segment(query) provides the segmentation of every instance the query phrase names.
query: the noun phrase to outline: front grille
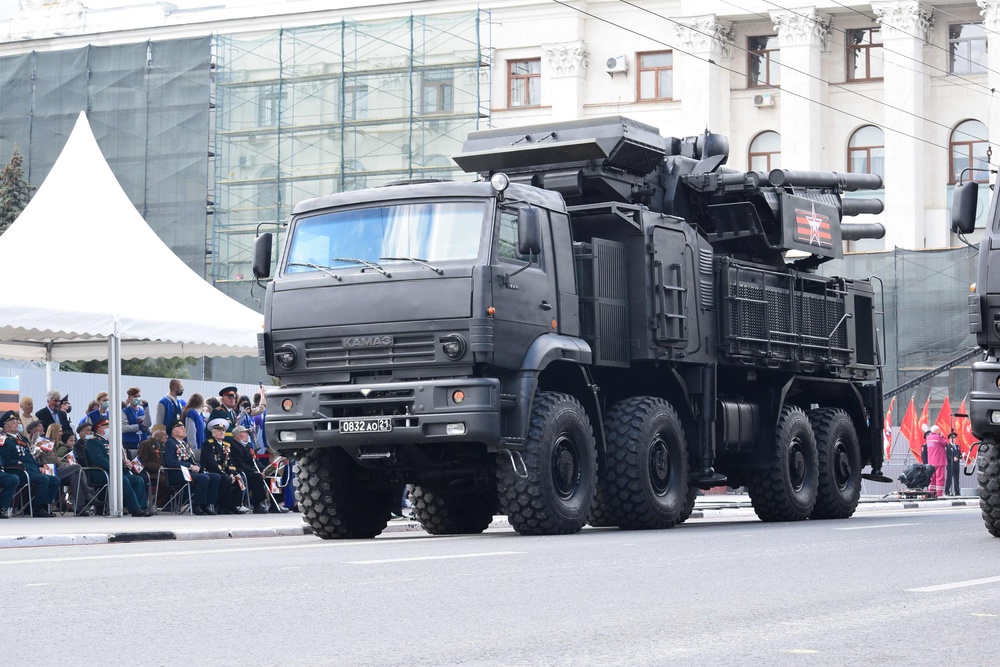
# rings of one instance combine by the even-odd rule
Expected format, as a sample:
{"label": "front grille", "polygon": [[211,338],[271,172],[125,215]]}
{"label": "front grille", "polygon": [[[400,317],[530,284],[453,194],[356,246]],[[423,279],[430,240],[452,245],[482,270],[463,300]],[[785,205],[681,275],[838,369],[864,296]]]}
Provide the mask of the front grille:
{"label": "front grille", "polygon": [[391,366],[402,366],[432,363],[435,359],[435,335],[431,333],[393,335],[393,345],[385,347],[343,348],[343,338],[305,342],[305,365],[310,370],[330,369],[350,369]]}
{"label": "front grille", "polygon": [[320,404],[331,404],[349,402],[366,401],[371,402],[376,401],[406,399],[412,399],[414,392],[412,389],[402,389],[400,390],[374,390],[365,395],[360,391],[343,391],[335,393],[326,393],[320,394],[319,398]]}

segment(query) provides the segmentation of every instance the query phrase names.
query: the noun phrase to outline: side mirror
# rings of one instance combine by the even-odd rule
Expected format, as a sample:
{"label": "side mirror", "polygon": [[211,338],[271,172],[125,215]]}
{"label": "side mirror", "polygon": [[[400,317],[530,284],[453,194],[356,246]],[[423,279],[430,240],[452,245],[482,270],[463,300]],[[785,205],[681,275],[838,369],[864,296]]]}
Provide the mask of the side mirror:
{"label": "side mirror", "polygon": [[257,236],[254,241],[252,270],[255,278],[260,279],[269,277],[271,272],[271,261],[273,237],[273,233],[267,233]]}
{"label": "side mirror", "polygon": [[541,235],[540,218],[538,209],[530,206],[525,206],[518,209],[518,252],[523,255],[539,255],[541,250]]}
{"label": "side mirror", "polygon": [[955,187],[953,193],[951,230],[956,233],[968,234],[974,232],[978,201],[978,182],[970,181]]}

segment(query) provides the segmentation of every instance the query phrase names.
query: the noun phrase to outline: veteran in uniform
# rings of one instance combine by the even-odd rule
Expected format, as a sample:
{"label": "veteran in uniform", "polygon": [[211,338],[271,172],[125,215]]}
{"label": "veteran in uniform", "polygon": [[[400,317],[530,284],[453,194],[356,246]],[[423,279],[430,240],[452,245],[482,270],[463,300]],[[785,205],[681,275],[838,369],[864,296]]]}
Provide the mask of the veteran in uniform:
{"label": "veteran in uniform", "polygon": [[32,517],[54,517],[49,506],[54,502],[61,483],[56,476],[42,473],[27,441],[20,433],[23,426],[17,412],[9,410],[0,417],[3,426],[2,441],[0,445],[0,458],[6,472],[30,480],[32,500]]}
{"label": "veteran in uniform", "polygon": [[[253,458],[253,454],[248,429],[239,425],[234,428],[233,441],[231,448],[231,456],[237,468],[244,473],[249,486],[254,513],[266,513],[270,510],[268,506],[267,489],[262,474],[257,470]],[[285,513],[287,509],[271,505],[270,513]]]}
{"label": "veteran in uniform", "polygon": [[224,418],[210,421],[209,425],[210,437],[204,442],[201,457],[201,463],[207,472],[220,474],[220,478],[217,513],[222,514],[241,514],[247,511],[242,506],[244,483],[240,471],[232,461],[231,452],[231,442],[224,436],[228,423]]}
{"label": "veteran in uniform", "polygon": [[[196,515],[217,515],[215,507],[219,491],[220,474],[204,472],[201,467],[194,462],[192,449],[186,442],[186,429],[183,422],[177,421],[170,428],[170,436],[163,448],[163,464],[169,468],[188,468],[192,490],[192,513]],[[180,470],[168,470],[170,486],[178,487],[186,482]]]}
{"label": "veteran in uniform", "polygon": [[[155,512],[147,509],[148,486],[146,479],[132,470],[131,464],[127,459],[123,448],[123,457],[122,488],[123,502],[131,516],[138,517],[154,516]],[[85,449],[88,462],[90,466],[98,467],[110,474],[110,443],[105,436],[109,425],[107,418],[99,417],[93,427],[94,434],[85,440]]]}

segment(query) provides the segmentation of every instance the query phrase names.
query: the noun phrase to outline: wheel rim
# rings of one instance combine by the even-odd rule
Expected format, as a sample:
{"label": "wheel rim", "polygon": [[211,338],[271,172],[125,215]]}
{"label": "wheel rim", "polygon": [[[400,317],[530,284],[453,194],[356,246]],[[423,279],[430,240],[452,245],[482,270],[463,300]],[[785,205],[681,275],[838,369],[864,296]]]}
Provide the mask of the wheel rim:
{"label": "wheel rim", "polygon": [[661,496],[665,495],[670,485],[670,480],[672,472],[672,467],[669,454],[669,449],[666,443],[658,435],[651,445],[649,452],[649,472],[652,488],[657,496]]}
{"label": "wheel rim", "polygon": [[802,490],[805,484],[807,474],[806,458],[801,441],[795,437],[791,442],[789,448],[788,468],[789,478],[792,488],[797,492]]}
{"label": "wheel rim", "polygon": [[561,434],[557,439],[553,448],[552,471],[554,486],[559,497],[565,500],[572,497],[579,485],[581,477],[579,462],[574,442],[565,434]]}
{"label": "wheel rim", "polygon": [[834,479],[837,486],[840,490],[846,490],[850,483],[852,475],[852,468],[848,449],[841,439],[835,443],[834,451],[833,472]]}

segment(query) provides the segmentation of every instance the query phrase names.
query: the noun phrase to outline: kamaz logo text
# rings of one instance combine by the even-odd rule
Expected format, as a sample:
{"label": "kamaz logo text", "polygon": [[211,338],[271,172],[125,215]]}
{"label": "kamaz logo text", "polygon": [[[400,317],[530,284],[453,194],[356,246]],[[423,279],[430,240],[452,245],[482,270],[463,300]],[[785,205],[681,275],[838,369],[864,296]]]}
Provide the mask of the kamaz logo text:
{"label": "kamaz logo text", "polygon": [[344,338],[343,345],[344,348],[357,348],[388,347],[393,345],[393,337],[388,335],[382,336],[374,336],[354,337]]}

